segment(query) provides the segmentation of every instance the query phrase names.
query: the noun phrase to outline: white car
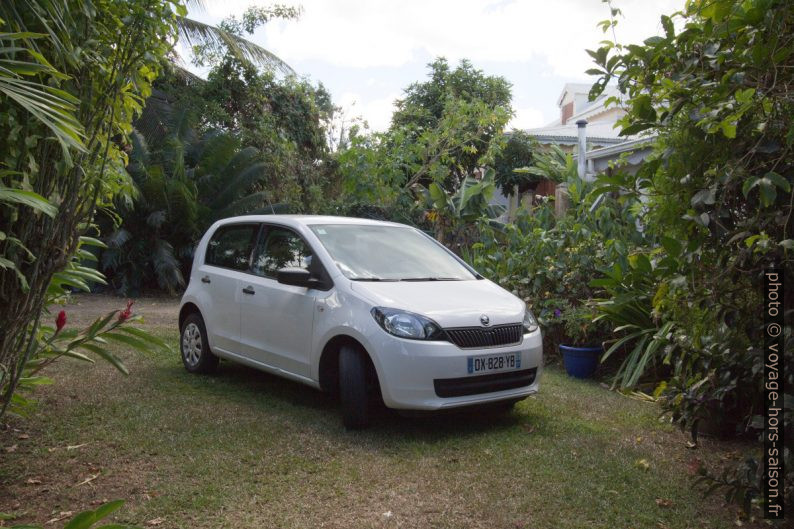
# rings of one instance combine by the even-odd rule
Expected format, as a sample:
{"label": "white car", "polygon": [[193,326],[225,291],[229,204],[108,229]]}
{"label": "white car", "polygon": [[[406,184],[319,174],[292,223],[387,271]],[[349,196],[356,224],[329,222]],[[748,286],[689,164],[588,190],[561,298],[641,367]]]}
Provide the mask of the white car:
{"label": "white car", "polygon": [[371,401],[380,396],[387,407],[399,410],[436,410],[496,402],[506,408],[536,391],[542,367],[542,337],[537,322],[522,300],[483,277],[445,247],[418,229],[397,223],[328,216],[261,215],[230,218],[214,223],[199,242],[179,316],[181,354],[185,368],[192,373],[214,371],[221,357],[338,394],[346,428],[366,427]]}

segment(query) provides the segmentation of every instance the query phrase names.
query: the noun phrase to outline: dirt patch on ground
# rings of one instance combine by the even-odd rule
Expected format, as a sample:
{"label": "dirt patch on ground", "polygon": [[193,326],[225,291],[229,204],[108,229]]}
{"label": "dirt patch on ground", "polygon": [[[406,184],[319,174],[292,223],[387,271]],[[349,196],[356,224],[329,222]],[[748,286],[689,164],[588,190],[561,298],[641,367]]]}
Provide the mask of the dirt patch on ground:
{"label": "dirt patch on ground", "polygon": [[79,511],[94,508],[109,501],[122,498],[131,504],[148,502],[154,494],[150,489],[162,467],[157,461],[114,455],[112,444],[87,442],[74,445],[36,442],[36,438],[46,438],[47,434],[34,428],[25,430],[15,429],[2,435],[4,446],[15,437],[22,436],[33,441],[25,443],[15,443],[19,448],[14,457],[24,459],[25,465],[21,479],[5,480],[3,491],[0,495],[0,511],[15,516],[14,523],[29,521],[58,527],[66,523],[61,521],[70,518]]}
{"label": "dirt patch on ground", "polygon": [[[67,313],[70,325],[85,326],[89,324],[97,318],[106,314],[110,311],[124,309],[128,300],[124,298],[104,295],[84,294],[75,294],[67,305],[62,307]],[[180,299],[168,297],[146,297],[134,299],[133,312],[142,316],[146,326],[159,327],[172,327],[176,329],[178,317]]]}
{"label": "dirt patch on ground", "polygon": [[[57,528],[75,511],[93,508],[107,501],[122,498],[133,504],[147,501],[158,494],[150,489],[166,465],[155,457],[141,457],[115,452],[113,439],[90,440],[90,430],[83,438],[77,431],[63,432],[55,431],[46,419],[61,416],[68,418],[78,404],[90,405],[93,400],[98,404],[108,397],[96,389],[111,388],[129,396],[138,385],[132,377],[124,377],[107,365],[100,363],[93,365],[65,361],[51,367],[48,374],[56,380],[56,385],[41,388],[36,394],[37,410],[31,418],[10,418],[0,434],[0,512],[15,516],[13,522],[33,521]],[[67,312],[67,327],[84,328],[110,311],[124,309],[128,299],[113,296],[77,294],[65,306],[52,308],[53,315],[61,309]],[[144,318],[137,326],[159,333],[169,329],[176,334],[179,305],[178,298],[135,298],[132,312]],[[146,358],[119,351],[131,371],[140,371],[151,364]],[[68,431],[70,424],[59,426]]]}

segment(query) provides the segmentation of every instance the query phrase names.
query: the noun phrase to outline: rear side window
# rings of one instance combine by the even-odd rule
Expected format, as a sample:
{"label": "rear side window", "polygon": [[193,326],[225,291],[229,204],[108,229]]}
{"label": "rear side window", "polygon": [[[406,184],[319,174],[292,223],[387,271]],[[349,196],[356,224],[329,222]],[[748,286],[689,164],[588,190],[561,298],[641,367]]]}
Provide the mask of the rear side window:
{"label": "rear side window", "polygon": [[266,235],[258,243],[254,256],[252,271],[257,275],[274,278],[278,269],[291,267],[311,269],[312,259],[312,253],[310,248],[298,234],[288,229],[279,227],[268,228]]}
{"label": "rear side window", "polygon": [[254,242],[259,226],[251,224],[224,226],[216,230],[208,244],[205,259],[205,264],[247,272]]}

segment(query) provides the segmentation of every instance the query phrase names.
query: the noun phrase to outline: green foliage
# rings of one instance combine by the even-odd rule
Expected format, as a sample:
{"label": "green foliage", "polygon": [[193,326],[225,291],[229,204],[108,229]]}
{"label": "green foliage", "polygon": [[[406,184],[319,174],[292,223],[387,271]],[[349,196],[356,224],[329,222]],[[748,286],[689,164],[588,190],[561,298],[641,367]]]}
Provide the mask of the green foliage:
{"label": "green foliage", "polygon": [[515,223],[498,230],[482,227],[482,240],[465,253],[470,263],[482,273],[525,300],[535,313],[544,329],[544,344],[547,354],[555,354],[559,343],[582,345],[599,344],[611,337],[611,327],[596,318],[596,310],[590,301],[600,290],[589,284],[604,269],[623,259],[628,247],[642,243],[642,236],[637,230],[631,213],[632,203],[622,203],[610,198],[599,202],[595,207],[590,192],[592,187],[574,176],[567,181],[572,207],[559,219],[552,216],[552,202],[543,202],[530,213],[525,213]]}
{"label": "green foliage", "polygon": [[[83,127],[73,114],[78,101],[69,93],[49,85],[41,81],[48,79],[63,80],[64,78],[31,43],[48,35],[42,33],[22,32],[1,32],[0,37],[0,92],[23,108],[52,131],[65,149],[71,148],[83,149]],[[4,29],[5,22],[0,17],[0,29]]]}
{"label": "green foliage", "polygon": [[43,309],[49,285],[55,274],[67,267],[78,246],[79,236],[91,221],[97,208],[109,208],[115,197],[132,192],[131,181],[123,169],[126,162],[125,144],[134,118],[138,115],[175,37],[177,17],[185,8],[176,0],[143,0],[139,2],[108,0],[51,2],[42,0],[13,0],[0,3],[3,35],[0,39],[0,182],[0,316],[0,386],[7,389],[2,398],[8,404],[38,332],[37,319]]}
{"label": "green foliage", "polygon": [[275,18],[297,19],[302,9],[277,4],[268,7],[260,6],[251,6],[244,12],[241,21],[233,16],[226,19],[218,26],[209,25],[186,17],[186,10],[180,10],[178,20],[178,35],[191,48],[193,64],[197,66],[215,66],[226,56],[232,56],[238,61],[263,67],[269,70],[278,70],[286,74],[295,74],[290,66],[270,51],[244,38],[243,32],[251,35],[260,26]]}
{"label": "green foliage", "polygon": [[154,287],[174,293],[184,285],[184,276],[189,270],[196,241],[213,222],[221,218],[243,214],[282,212],[285,205],[273,203],[266,185],[271,181],[266,162],[262,162],[259,151],[253,147],[242,148],[238,139],[228,133],[212,132],[199,139],[192,129],[176,129],[165,141],[158,151],[151,153],[142,134],[133,133],[132,138],[134,146],[127,169],[135,183],[138,193],[131,205],[121,202],[116,206],[122,224],[110,230],[106,240],[108,248],[101,253],[102,269],[108,273],[115,291],[127,295],[138,295],[144,287]]}
{"label": "green foliage", "polygon": [[428,178],[435,180],[444,179],[444,184],[449,188],[456,188],[465,177],[473,174],[475,169],[491,163],[497,146],[503,141],[502,132],[512,113],[510,84],[504,78],[484,75],[482,71],[475,69],[469,61],[463,59],[457,68],[451,69],[445,59],[440,58],[428,65],[431,69],[429,81],[413,83],[406,89],[404,98],[397,101],[397,108],[392,118],[391,132],[404,136],[407,144],[418,144],[413,158],[418,158],[419,166],[408,171],[410,185]]}
{"label": "green foliage", "polygon": [[481,219],[495,219],[504,213],[504,207],[489,204],[495,190],[494,169],[488,169],[480,180],[467,176],[455,193],[448,193],[440,183],[434,182],[426,188],[420,186],[418,193],[423,204],[428,210],[427,217],[435,226],[435,235],[437,240],[459,253],[463,248],[467,248],[477,236],[477,227],[475,222]]}
{"label": "green foliage", "polygon": [[406,97],[399,102],[390,128],[386,133],[363,134],[357,127],[351,130],[349,144],[337,154],[338,170],[342,183],[341,205],[332,207],[333,212],[362,211],[373,207],[384,216],[395,220],[434,224],[437,236],[458,251],[463,249],[476,231],[471,222],[481,216],[494,217],[502,213],[486,204],[494,191],[493,172],[487,170],[480,184],[474,169],[490,167],[506,139],[502,133],[511,115],[509,86],[504,79],[486,76],[465,60],[456,70],[450,70],[445,59],[439,59],[430,65],[432,78],[425,82],[412,84],[406,91]]}
{"label": "green foliage", "polygon": [[241,35],[243,31],[250,35],[260,26],[274,19],[293,20],[298,19],[302,12],[302,8],[277,4],[269,6],[251,6],[247,8],[243,14],[241,19],[238,19],[233,15],[223,21],[222,25],[230,32],[237,35]]}
{"label": "green foliage", "polygon": [[[116,524],[111,523],[96,527],[96,524],[100,522],[125,505],[123,500],[117,500],[104,503],[94,510],[89,510],[81,512],[73,517],[64,527],[64,529],[89,529],[93,527],[97,529],[135,529],[135,526]],[[10,529],[42,529],[42,526],[22,525],[14,525]]]}
{"label": "green foliage", "polygon": [[[613,387],[635,388],[646,373],[655,372],[651,384],[658,380],[661,375],[656,369],[663,365],[669,366],[677,345],[671,340],[675,322],[660,322],[658,316],[664,294],[669,285],[662,280],[668,271],[664,262],[660,263],[638,250],[626,259],[616,263],[608,270],[604,271],[605,277],[592,280],[590,286],[604,290],[605,297],[600,300],[597,306],[599,313],[598,319],[608,321],[619,336],[611,344],[603,356],[602,361],[617,353],[623,354],[623,360],[615,375]],[[664,372],[669,375],[669,368]]]}
{"label": "green foliage", "polygon": [[107,347],[110,342],[122,343],[134,350],[144,352],[166,351],[170,348],[160,339],[129,325],[141,319],[130,311],[132,302],[128,302],[126,309],[113,311],[97,319],[84,330],[68,329],[68,314],[62,310],[54,319],[55,326],[39,322],[42,317],[52,318],[52,308],[66,302],[74,289],[88,292],[92,283],[106,284],[104,276],[95,269],[84,265],[85,261],[96,262],[96,255],[83,247],[105,248],[104,244],[93,238],[82,236],[74,256],[62,271],[55,273],[47,289],[42,315],[31,326],[31,340],[17,368],[17,374],[5,373],[0,391],[3,398],[3,406],[0,417],[7,411],[19,415],[25,415],[36,403],[27,396],[39,386],[52,383],[51,379],[39,373],[47,367],[63,357],[94,364],[94,356],[108,362],[126,375],[128,371],[121,360]]}
{"label": "green foliage", "polygon": [[132,135],[132,150],[127,170],[134,180],[138,193],[135,201],[123,200],[116,204],[122,223],[106,222],[104,226],[109,248],[102,256],[103,269],[108,273],[115,290],[128,294],[137,294],[145,287],[159,288],[174,293],[184,285],[184,274],[189,271],[195,242],[216,219],[243,214],[296,212],[328,210],[328,195],[333,195],[339,184],[334,177],[336,164],[329,153],[325,127],[335,109],[325,88],[294,78],[278,79],[270,72],[260,72],[250,63],[228,53],[211,69],[207,82],[181,76],[180,70],[169,68],[158,83],[155,98],[136,124],[140,132]]}
{"label": "green foliage", "polygon": [[[617,306],[622,296],[636,296],[644,314],[628,332],[646,330],[625,343],[650,364],[669,364],[669,376],[656,390],[675,420],[695,435],[703,425],[724,434],[760,434],[754,417],[763,413],[763,343],[762,282],[764,269],[777,265],[792,277],[792,204],[794,200],[794,133],[792,128],[794,77],[794,4],[781,0],[711,0],[689,2],[683,12],[661,19],[664,35],[651,37],[641,45],[606,44],[591,53],[598,67],[591,72],[600,75],[590,95],[598,94],[613,79],[627,101],[628,113],[621,123],[623,135],[650,131],[658,136],[656,153],[633,175],[616,175],[604,181],[603,189],[644,198],[639,218],[649,234],[661,242],[645,257],[653,272],[651,282],[633,281],[611,291]],[[746,508],[760,493],[760,473],[735,471],[732,478],[713,482],[728,486],[730,499],[741,499]],[[786,313],[783,384],[791,387],[793,379],[790,312]],[[637,382],[641,363],[627,370],[623,383]],[[784,410],[786,436],[792,435],[792,409]],[[786,502],[791,505],[794,481],[786,482]],[[621,318],[607,312],[605,316],[618,324]],[[786,450],[783,460],[791,466],[791,452]],[[789,281],[784,296],[794,295]]]}
{"label": "green foliage", "polygon": [[[290,77],[278,79],[270,72],[260,72],[249,63],[239,61],[228,54],[210,73],[207,81],[196,86],[191,108],[199,134],[219,130],[235,135],[245,147],[256,147],[269,175],[269,188],[275,202],[289,202],[295,211],[311,211],[318,207],[318,198],[337,185],[334,178],[336,166],[329,153],[326,126],[334,110],[328,92],[320,85],[315,87],[306,81]],[[178,95],[174,98],[178,101],[184,96]]]}
{"label": "green foliage", "polygon": [[496,172],[495,179],[497,185],[505,196],[513,194],[515,186],[518,186],[518,192],[522,194],[535,189],[542,178],[535,174],[516,170],[530,166],[533,162],[533,156],[540,146],[535,139],[523,131],[515,129],[507,134],[507,140],[500,152],[496,155],[493,166]]}
{"label": "green foliage", "polygon": [[381,133],[361,134],[359,128],[354,127],[350,132],[348,145],[340,151],[337,157],[338,170],[342,180],[342,187],[339,200],[333,211],[340,214],[355,214],[365,208],[381,212],[383,217],[395,220],[405,219],[414,202],[404,188],[405,182],[404,162],[400,150],[391,148],[396,144],[403,145],[403,140],[395,133],[388,134]]}
{"label": "green foliage", "polygon": [[531,165],[514,169],[515,173],[533,182],[537,182],[543,179],[559,183],[569,181],[576,181],[578,178],[578,170],[577,165],[570,153],[566,153],[558,146],[553,144],[548,146],[547,150],[539,150],[534,153]]}

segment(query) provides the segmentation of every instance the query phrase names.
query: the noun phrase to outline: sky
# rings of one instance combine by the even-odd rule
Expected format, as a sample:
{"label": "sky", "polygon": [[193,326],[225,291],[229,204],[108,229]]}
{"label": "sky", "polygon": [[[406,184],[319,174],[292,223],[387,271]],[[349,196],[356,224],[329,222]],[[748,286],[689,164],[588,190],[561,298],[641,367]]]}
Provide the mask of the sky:
{"label": "sky", "polygon": [[[597,49],[601,40],[612,38],[595,25],[609,16],[609,7],[601,0],[276,0],[281,4],[303,7],[299,20],[272,21],[257,30],[249,39],[279,56],[299,74],[314,82],[322,82],[331,93],[335,103],[343,107],[347,118],[362,117],[373,130],[386,130],[389,125],[394,103],[411,83],[427,79],[428,64],[441,55],[454,64],[465,57],[486,74],[504,76],[512,85],[514,117],[509,128],[529,128],[543,126],[558,117],[557,99],[566,82],[593,82],[583,71],[593,67],[586,49]],[[671,14],[684,6],[684,0],[614,0],[613,5],[623,10],[616,29],[617,40],[623,44],[636,43],[661,32],[660,14]],[[215,25],[230,15],[240,16],[249,5],[271,5],[277,2],[264,0],[205,0],[204,10],[190,10],[189,17]]]}

